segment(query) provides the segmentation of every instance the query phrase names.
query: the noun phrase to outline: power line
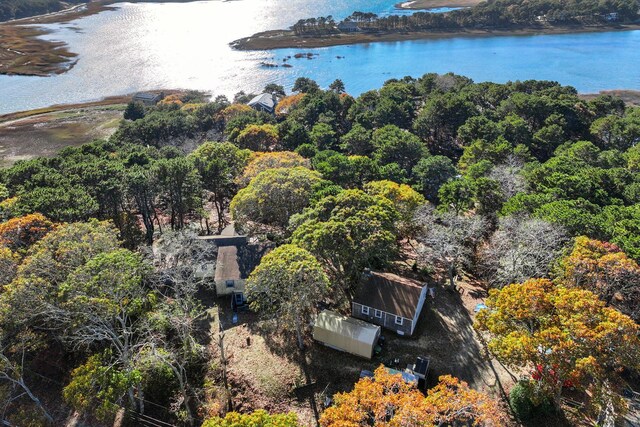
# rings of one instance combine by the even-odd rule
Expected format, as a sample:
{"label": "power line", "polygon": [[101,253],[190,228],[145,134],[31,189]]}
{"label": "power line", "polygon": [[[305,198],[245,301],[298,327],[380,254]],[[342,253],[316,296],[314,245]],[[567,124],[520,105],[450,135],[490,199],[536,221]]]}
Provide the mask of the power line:
{"label": "power line", "polygon": [[[140,414],[131,409],[126,409],[130,414],[134,414],[136,417],[141,417],[161,423],[161,425],[155,424],[154,427],[177,427],[174,425],[154,418],[144,414]],[[58,381],[41,374],[32,370],[28,368],[24,368],[24,370],[36,375],[43,379],[59,385],[64,387],[64,384]],[[137,399],[165,410],[169,413],[172,411],[169,408],[151,401],[138,397]],[[120,406],[120,405],[114,402],[104,399],[100,399],[96,397],[96,400],[100,400],[103,402],[109,403],[113,405]]]}
{"label": "power line", "polygon": [[174,425],[143,414],[140,414],[130,409],[126,410],[136,418],[136,419],[154,427],[177,427]]}

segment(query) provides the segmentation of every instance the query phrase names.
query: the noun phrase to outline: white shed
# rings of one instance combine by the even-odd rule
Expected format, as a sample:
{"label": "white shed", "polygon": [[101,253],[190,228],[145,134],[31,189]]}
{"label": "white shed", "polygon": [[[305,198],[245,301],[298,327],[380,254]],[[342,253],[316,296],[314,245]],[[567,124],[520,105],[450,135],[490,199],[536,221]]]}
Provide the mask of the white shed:
{"label": "white shed", "polygon": [[374,350],[380,336],[380,327],[354,318],[343,316],[339,314],[328,310],[324,310],[317,316],[313,330],[313,338],[327,346],[335,349],[370,359],[372,358]]}

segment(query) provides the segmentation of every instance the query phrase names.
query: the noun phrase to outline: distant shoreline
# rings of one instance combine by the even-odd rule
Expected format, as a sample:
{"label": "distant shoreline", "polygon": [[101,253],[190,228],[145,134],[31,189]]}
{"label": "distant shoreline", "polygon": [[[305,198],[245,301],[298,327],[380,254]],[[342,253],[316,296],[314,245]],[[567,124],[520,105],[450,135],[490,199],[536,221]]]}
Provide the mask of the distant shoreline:
{"label": "distant shoreline", "polygon": [[[0,22],[0,75],[12,75],[45,77],[69,71],[77,62],[77,54],[70,51],[65,43],[43,40],[39,38],[49,33],[46,29],[35,27],[25,27],[25,25],[32,25],[58,23],[63,23],[83,17],[93,15],[106,10],[114,10],[109,5],[122,0],[94,0],[87,3],[81,4],[56,12],[13,20]],[[444,7],[458,7],[471,6],[480,2],[480,0],[416,0],[400,3],[395,6],[399,9],[409,9],[414,10]],[[130,0],[133,2],[140,1],[160,3],[176,3],[196,1],[197,0]]]}
{"label": "distant shoreline", "polygon": [[45,28],[31,26],[41,24],[62,23],[110,9],[107,4],[114,1],[99,0],[86,4],[76,5],[70,8],[57,12],[9,21],[0,22],[0,74],[5,75],[39,76],[44,77],[67,72],[75,65],[77,55],[69,50],[66,43],[41,39],[40,37],[49,33]]}
{"label": "distant shoreline", "polygon": [[[6,122],[13,121],[48,113],[95,107],[102,107],[125,104],[131,101],[137,92],[127,94],[106,96],[96,100],[74,103],[60,104],[56,104],[45,107],[0,114],[0,125],[6,124]],[[166,96],[185,93],[186,89],[153,89],[143,91],[156,94],[162,93]]]}
{"label": "distant shoreline", "polygon": [[[77,63],[77,54],[70,51],[65,43],[40,39],[40,37],[49,33],[45,28],[31,26],[41,24],[64,23],[80,18],[116,8],[108,6],[121,0],[94,0],[87,3],[81,4],[56,12],[13,20],[0,22],[0,75],[38,76],[43,77],[64,73],[70,70]],[[198,0],[128,0],[132,2],[169,3],[186,3]]]}
{"label": "distant shoreline", "polygon": [[448,7],[452,8],[465,7],[472,7],[482,2],[484,0],[410,0],[398,3],[394,6],[398,9],[411,10],[424,10]]}
{"label": "distant shoreline", "polygon": [[418,40],[432,40],[465,37],[471,38],[482,37],[542,35],[624,31],[640,30],[640,24],[627,24],[625,25],[575,26],[533,27],[519,27],[489,30],[463,29],[457,29],[449,31],[415,31],[393,32],[374,32],[344,33],[331,35],[309,36],[299,36],[290,30],[277,30],[262,32],[235,41],[230,44],[236,50],[269,50],[285,48],[317,48],[378,42],[392,42]]}

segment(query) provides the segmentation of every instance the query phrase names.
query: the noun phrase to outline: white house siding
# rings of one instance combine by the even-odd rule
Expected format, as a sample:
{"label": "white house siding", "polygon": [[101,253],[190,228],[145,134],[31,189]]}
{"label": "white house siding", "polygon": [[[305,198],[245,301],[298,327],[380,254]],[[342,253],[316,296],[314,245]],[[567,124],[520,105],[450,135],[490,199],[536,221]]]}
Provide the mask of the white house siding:
{"label": "white house siding", "polygon": [[417,308],[414,318],[412,322],[411,335],[413,334],[416,325],[417,325],[424,303],[426,299],[427,291],[427,286],[423,286],[420,296]]}

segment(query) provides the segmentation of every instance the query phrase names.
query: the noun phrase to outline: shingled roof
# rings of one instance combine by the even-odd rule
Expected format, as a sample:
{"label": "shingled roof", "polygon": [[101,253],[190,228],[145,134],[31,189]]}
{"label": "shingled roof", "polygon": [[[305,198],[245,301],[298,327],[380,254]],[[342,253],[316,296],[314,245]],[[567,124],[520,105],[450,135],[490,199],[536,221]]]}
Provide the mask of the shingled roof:
{"label": "shingled roof", "polygon": [[369,272],[364,275],[356,294],[353,302],[412,320],[415,316],[423,286],[425,285],[415,280],[403,277],[390,273]]}
{"label": "shingled roof", "polygon": [[230,280],[246,280],[250,274],[259,264],[262,258],[270,248],[266,245],[250,244],[245,245],[231,246],[223,246],[219,247],[215,273],[215,281]]}

